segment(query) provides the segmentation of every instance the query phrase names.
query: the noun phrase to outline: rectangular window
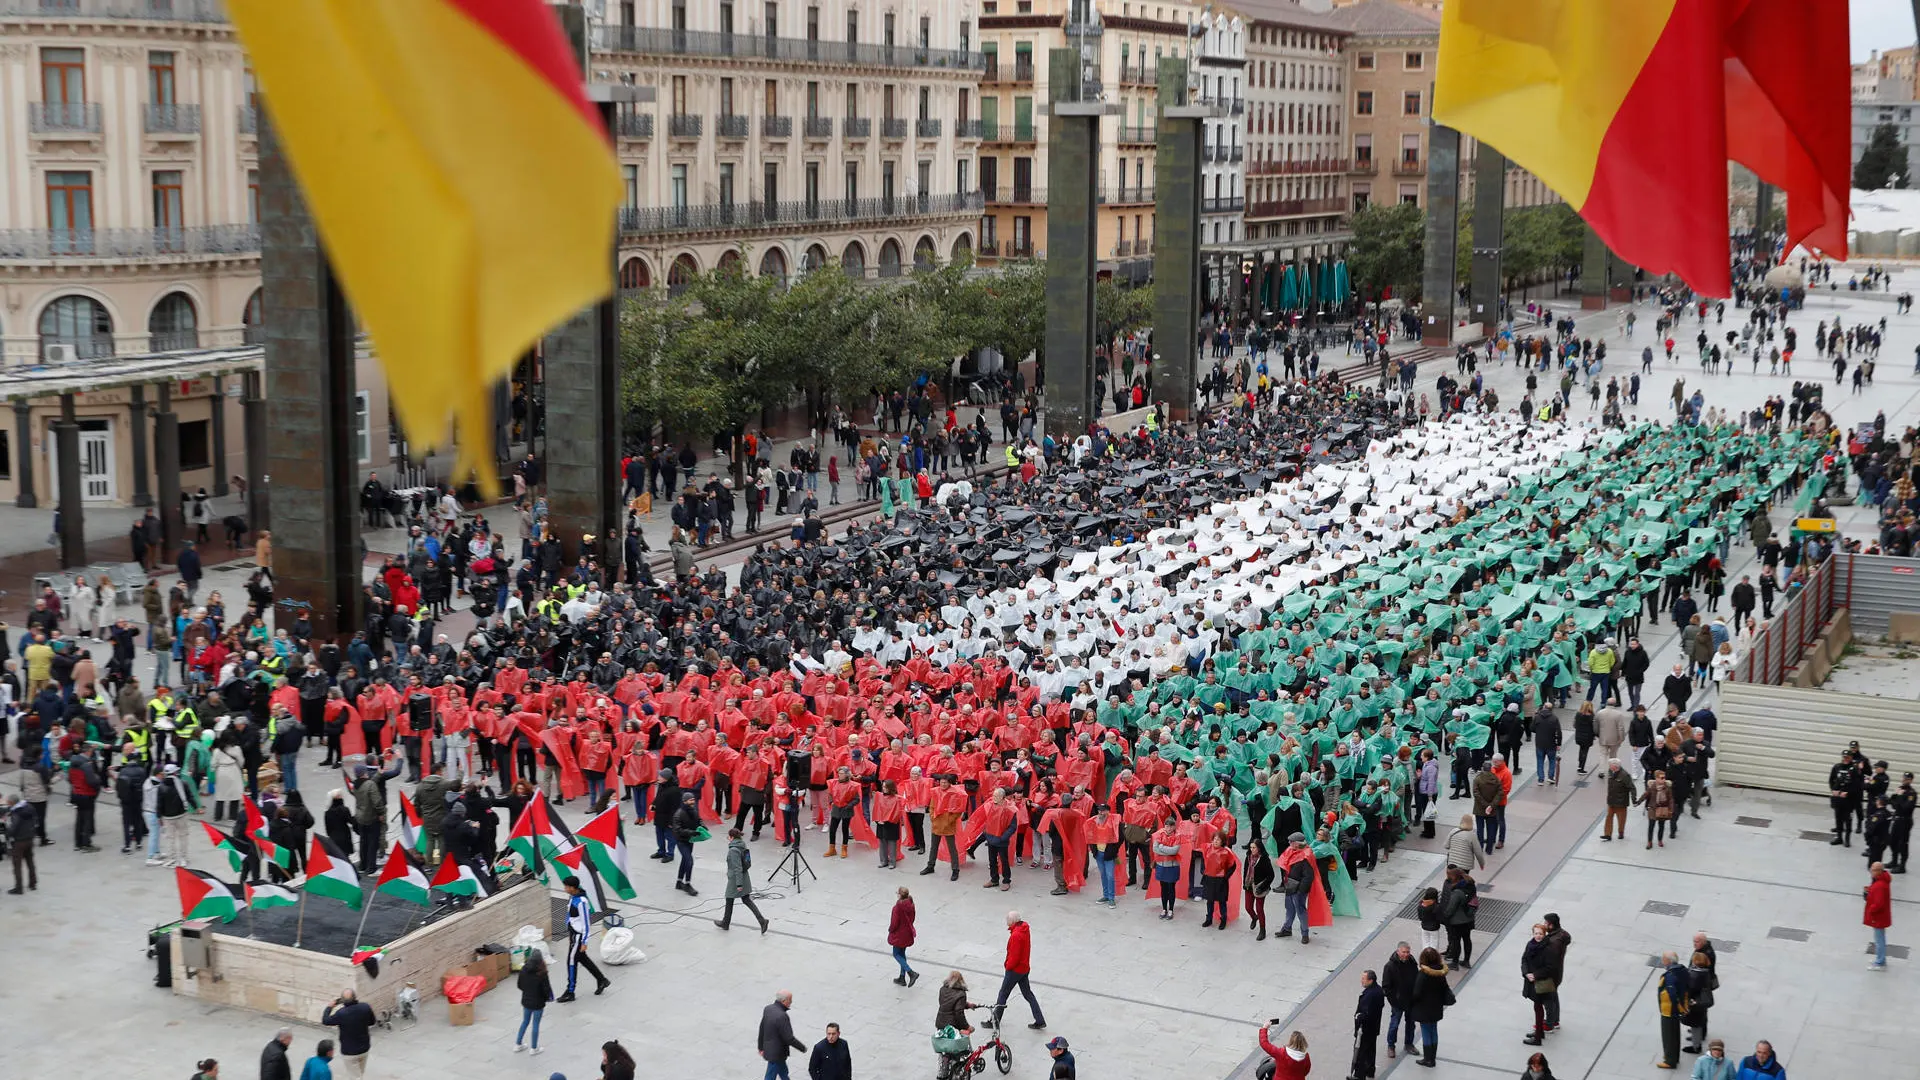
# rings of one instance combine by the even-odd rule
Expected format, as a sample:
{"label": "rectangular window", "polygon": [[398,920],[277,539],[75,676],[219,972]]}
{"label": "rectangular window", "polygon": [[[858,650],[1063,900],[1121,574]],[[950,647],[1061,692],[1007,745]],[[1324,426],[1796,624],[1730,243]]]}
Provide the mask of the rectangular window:
{"label": "rectangular window", "polygon": [[670,171],[670,198],[673,209],[685,210],[688,205],[688,167],[684,164],[673,164]]}
{"label": "rectangular window", "polygon": [[890,49],[896,44],[896,14],[889,12],[884,15],[883,30],[883,44]]}
{"label": "rectangular window", "polygon": [[43,88],[43,100],[50,105],[77,105],[86,103],[84,50],[77,48],[42,48],[41,53]]}
{"label": "rectangular window", "polygon": [[778,4],[769,0],[764,6],[764,35],[769,39],[778,37]]}
{"label": "rectangular window", "polygon": [[964,124],[970,120],[971,90],[962,87],[959,92],[957,114],[958,123]]}
{"label": "rectangular window", "polygon": [[858,201],[858,182],[859,166],[857,161],[846,161],[844,167],[844,199],[850,207]]}
{"label": "rectangular window", "polygon": [[731,37],[734,32],[734,8],[732,3],[725,0],[719,5],[719,29],[721,34],[726,37]]}
{"label": "rectangular window", "polygon": [[729,208],[734,206],[736,197],[735,190],[735,173],[736,165],[732,163],[721,163],[719,167],[719,202],[722,207]]}
{"label": "rectangular window", "polygon": [[774,162],[765,162],[763,166],[763,199],[770,209],[778,202],[778,164]]}
{"label": "rectangular window", "polygon": [[1359,91],[1356,93],[1355,110],[1356,114],[1362,116],[1373,116],[1373,91]]}
{"label": "rectangular window", "polygon": [[92,245],[91,186],[89,172],[52,172],[47,174],[46,183],[49,228],[54,234],[56,248],[68,253],[89,251]]}
{"label": "rectangular window", "polygon": [[[259,189],[259,171],[255,169],[250,169],[247,174],[249,217],[249,224],[256,224],[260,222]],[[632,202],[628,205],[638,205]]]}
{"label": "rectangular window", "polygon": [[931,119],[931,107],[930,100],[931,88],[923,86],[919,90],[917,119],[923,121]]}
{"label": "rectangular window", "polygon": [[891,161],[882,162],[882,180],[881,197],[889,206],[896,195],[896,163]]}
{"label": "rectangular window", "polygon": [[846,15],[846,41],[850,44],[855,44],[859,41],[858,22],[858,9],[849,8]]}
{"label": "rectangular window", "polygon": [[12,461],[10,449],[11,432],[0,431],[0,479],[10,479],[14,475],[11,467]]}
{"label": "rectangular window", "polygon": [[734,92],[734,80],[729,77],[721,77],[720,82],[720,116],[727,117],[736,115]]}
{"label": "rectangular window", "polygon": [[767,79],[764,83],[763,97],[764,115],[769,116],[776,116],[781,115],[779,107],[778,81],[774,79]]}
{"label": "rectangular window", "polygon": [[917,164],[917,174],[916,178],[917,194],[924,199],[931,193],[931,181],[932,161],[922,161]]}
{"label": "rectangular window", "polygon": [[1404,55],[1403,69],[1407,71],[1419,71],[1424,69],[1424,53],[1417,51],[1409,51]]}
{"label": "rectangular window", "polygon": [[677,75],[672,77],[671,90],[671,99],[672,113],[676,115],[685,115],[687,111],[687,78],[683,75]]}
{"label": "rectangular window", "polygon": [[820,38],[820,10],[818,6],[809,6],[807,10],[806,29],[808,42],[818,42]]}
{"label": "rectangular window", "polygon": [[686,3],[682,0],[676,0],[672,5],[670,16],[670,25],[678,40],[684,40],[683,36],[688,28]]}
{"label": "rectangular window", "polygon": [[919,47],[923,50],[930,48],[931,44],[931,31],[930,27],[931,19],[927,16],[921,16],[919,22],[919,32],[918,41]]}
{"label": "rectangular window", "polygon": [[810,210],[817,206],[820,197],[819,186],[820,178],[819,174],[820,162],[807,162],[804,171],[804,194],[807,205]]}
{"label": "rectangular window", "polygon": [[1402,141],[1400,162],[1403,167],[1410,168],[1418,168],[1420,161],[1420,135],[1416,133],[1407,133],[1402,135]]}
{"label": "rectangular window", "polygon": [[1022,96],[1014,98],[1016,137],[1023,141],[1031,141],[1035,139],[1033,112],[1033,101],[1031,97]]}
{"label": "rectangular window", "polygon": [[211,467],[210,422],[206,420],[179,421],[177,425],[178,441],[178,466],[181,471],[207,469]]}
{"label": "rectangular window", "polygon": [[846,110],[845,114],[848,119],[858,118],[860,114],[858,109],[859,97],[858,84],[849,82],[846,87],[845,98]]}
{"label": "rectangular window", "polygon": [[371,461],[372,442],[370,420],[369,391],[358,391],[355,396],[353,422],[353,432],[355,451],[359,462],[364,464]]}
{"label": "rectangular window", "polygon": [[882,116],[883,120],[891,121],[896,118],[895,105],[895,88],[891,83],[882,87],[883,93],[883,107]]}
{"label": "rectangular window", "polygon": [[159,106],[171,106],[176,104],[175,54],[170,51],[152,51],[148,53],[149,65],[149,104]]}
{"label": "rectangular window", "polygon": [[1013,246],[1015,250],[1024,253],[1031,254],[1032,232],[1032,220],[1030,216],[1020,215],[1013,218]]}
{"label": "rectangular window", "polygon": [[1403,115],[1410,116],[1421,116],[1422,95],[1421,91],[1406,91],[1403,96]]}
{"label": "rectangular window", "polygon": [[1373,159],[1373,151],[1370,134],[1357,134],[1354,138],[1354,161],[1356,165],[1363,165],[1370,164]]}
{"label": "rectangular window", "polygon": [[971,161],[965,158],[959,158],[956,162],[956,184],[954,190],[955,195],[963,195],[969,190],[970,170]]}
{"label": "rectangular window", "polygon": [[[624,192],[624,207],[629,210],[637,209],[639,205],[638,165],[623,164],[622,168]],[[250,176],[257,175],[250,172]]]}
{"label": "rectangular window", "polygon": [[1353,210],[1358,211],[1366,208],[1370,201],[1370,185],[1361,184],[1354,186],[1352,194],[1353,198]]}
{"label": "rectangular window", "polygon": [[985,71],[983,82],[997,82],[1000,77],[999,72],[998,43],[991,41],[981,43],[981,49]]}
{"label": "rectangular window", "polygon": [[998,169],[999,159],[991,157],[982,157],[980,161],[980,189],[987,201],[998,201]]}
{"label": "rectangular window", "polygon": [[819,82],[809,81],[806,85],[806,114],[809,119],[819,118],[820,92]]}
{"label": "rectangular window", "polygon": [[183,173],[178,170],[157,170],[152,175],[152,190],[153,226],[156,231],[177,234],[183,227]]}
{"label": "rectangular window", "polygon": [[1399,200],[1401,204],[1417,205],[1419,200],[1418,193],[1418,186],[1414,184],[1400,184],[1399,189]]}

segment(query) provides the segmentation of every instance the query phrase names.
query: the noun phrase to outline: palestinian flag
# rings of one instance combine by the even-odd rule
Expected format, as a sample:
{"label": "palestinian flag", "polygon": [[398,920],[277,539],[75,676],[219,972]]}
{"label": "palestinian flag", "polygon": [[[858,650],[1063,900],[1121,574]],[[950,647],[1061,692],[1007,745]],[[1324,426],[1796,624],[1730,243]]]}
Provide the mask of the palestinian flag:
{"label": "palestinian flag", "polygon": [[624,840],[624,833],[619,804],[615,803],[583,825],[577,835],[592,862],[616,896],[624,900],[634,899],[637,894],[627,873],[628,850]]}
{"label": "palestinian flag", "polygon": [[340,849],[324,836],[314,834],[306,866],[307,874],[303,888],[307,891],[340,901],[357,911],[363,906],[364,897],[359,876],[351,861]]}
{"label": "palestinian flag", "polygon": [[422,905],[428,904],[430,883],[417,856],[396,841],[378,880],[376,891]]}
{"label": "palestinian flag", "polygon": [[447,894],[471,896],[483,898],[491,894],[486,882],[475,874],[470,866],[450,857],[443,860],[431,883],[432,888]]}
{"label": "palestinian flag", "polygon": [[233,872],[238,873],[242,870],[246,857],[238,850],[234,837],[209,822],[201,821],[202,828],[213,847],[225,853]]}
{"label": "palestinian flag", "polygon": [[296,905],[298,901],[295,891],[286,887],[265,882],[245,885],[245,899],[248,907],[256,909],[264,909]]}
{"label": "palestinian flag", "polygon": [[565,873],[579,879],[586,900],[594,912],[607,912],[610,908],[600,875],[592,860],[586,858],[586,847],[576,844],[554,855],[554,860],[565,869]]}
{"label": "palestinian flag", "polygon": [[536,793],[534,799],[527,804],[514,824],[506,845],[508,849],[519,853],[541,881],[546,879],[545,860],[556,856],[565,849],[575,846],[570,832],[555,818],[543,793]]}
{"label": "palestinian flag", "polygon": [[410,850],[425,855],[428,841],[423,826],[423,820],[416,807],[403,790],[399,794],[400,811],[398,815],[401,843]]}
{"label": "palestinian flag", "polygon": [[243,797],[242,802],[245,810],[247,834],[253,839],[263,859],[270,861],[285,869],[291,865],[291,852],[269,839],[269,823],[251,797]]}
{"label": "palestinian flag", "polygon": [[217,918],[224,922],[232,920],[241,908],[233,887],[203,872],[184,868],[176,868],[176,881],[184,919]]}
{"label": "palestinian flag", "polygon": [[350,954],[350,961],[352,965],[359,966],[372,959],[377,959],[385,954],[386,946],[371,948],[356,948]]}

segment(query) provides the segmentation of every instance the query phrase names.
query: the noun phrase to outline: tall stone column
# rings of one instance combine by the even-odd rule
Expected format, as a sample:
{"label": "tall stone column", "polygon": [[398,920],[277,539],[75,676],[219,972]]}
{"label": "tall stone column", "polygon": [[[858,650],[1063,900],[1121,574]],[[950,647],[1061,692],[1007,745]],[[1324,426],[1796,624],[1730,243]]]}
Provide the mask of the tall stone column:
{"label": "tall stone column", "polygon": [[1458,130],[1436,123],[1429,126],[1426,178],[1427,195],[1422,296],[1422,343],[1431,346],[1451,345],[1457,304],[1457,272],[1460,136]]}
{"label": "tall stone column", "polygon": [[1586,225],[1580,283],[1581,307],[1586,310],[1601,310],[1607,306],[1610,269],[1608,265],[1611,257],[1609,249],[1592,227]]}
{"label": "tall stone column", "polygon": [[248,371],[243,374],[243,412],[244,474],[246,482],[246,514],[250,530],[257,532],[271,528],[267,465],[267,431],[268,415],[267,404],[262,392],[264,377],[262,372]]}
{"label": "tall stone column", "polygon": [[342,642],[360,626],[361,547],[355,510],[352,410],[355,397],[354,321],[288,163],[263,115],[260,136],[263,309],[267,467],[275,535],[276,591],[310,605],[314,638]]}
{"label": "tall stone column", "polygon": [[31,401],[21,398],[13,402],[16,427],[14,454],[16,462],[17,492],[15,504],[18,508],[37,508],[34,479],[34,457],[32,449]]}
{"label": "tall stone column", "polygon": [[158,484],[158,515],[162,526],[161,561],[175,557],[183,535],[177,414],[172,410],[172,385],[169,381],[157,384],[157,409],[154,420],[155,455]]}
{"label": "tall stone column", "polygon": [[[1156,196],[1154,246],[1155,302],[1153,343],[1158,397],[1167,403],[1169,420],[1189,420],[1194,404],[1200,312],[1202,308],[1201,217],[1205,118],[1213,113],[1212,107],[1190,104],[1187,63],[1183,58],[1164,57],[1159,61],[1155,173]],[[1237,283],[1238,265],[1229,268]],[[1229,284],[1229,294],[1239,291]]]}
{"label": "tall stone column", "polygon": [[150,465],[145,386],[137,383],[130,388],[130,433],[132,445],[133,492],[132,505],[136,507],[146,507],[154,505],[151,490],[152,470]]}
{"label": "tall stone column", "polygon": [[210,401],[211,456],[214,466],[211,496],[224,497],[229,494],[229,473],[227,465],[227,439],[225,422],[225,387],[224,376],[216,375],[213,380],[213,395]]}
{"label": "tall stone column", "polygon": [[60,524],[59,535],[62,567],[68,569],[84,567],[88,561],[86,554],[78,422],[75,417],[75,402],[73,393],[60,394],[61,415],[52,425],[58,474],[54,481]]}
{"label": "tall stone column", "polygon": [[[1098,233],[1099,121],[1109,107],[1098,101],[1083,101],[1081,57],[1077,49],[1053,49],[1049,57],[1047,237],[1046,290],[1046,431],[1064,446],[1085,432],[1095,417],[1093,351],[1095,340],[1095,279]],[[1165,373],[1154,371],[1155,381],[1165,381]],[[1153,346],[1161,345],[1156,332]]]}
{"label": "tall stone column", "polygon": [[1504,155],[1484,142],[1478,142],[1475,164],[1475,188],[1469,308],[1469,319],[1483,325],[1490,336],[1500,323],[1504,218],[1507,160]]}

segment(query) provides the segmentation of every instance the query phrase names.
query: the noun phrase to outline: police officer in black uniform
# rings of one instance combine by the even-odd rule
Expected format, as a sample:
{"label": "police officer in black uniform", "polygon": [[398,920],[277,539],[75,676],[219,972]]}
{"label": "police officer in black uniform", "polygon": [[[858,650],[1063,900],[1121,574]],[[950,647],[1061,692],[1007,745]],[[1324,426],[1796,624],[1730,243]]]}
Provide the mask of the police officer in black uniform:
{"label": "police officer in black uniform", "polygon": [[1906,873],[1908,849],[1916,804],[1920,804],[1920,795],[1915,792],[1913,772],[1906,772],[1900,786],[1889,797],[1889,805],[1893,815],[1892,831],[1890,845],[1893,862],[1889,869],[1891,873],[1902,874]]}
{"label": "police officer in black uniform", "polygon": [[1834,824],[1832,846],[1849,846],[1854,825],[1856,804],[1860,787],[1859,768],[1854,759],[1852,749],[1844,750],[1839,761],[1830,769],[1829,778],[1830,805],[1834,813]]}

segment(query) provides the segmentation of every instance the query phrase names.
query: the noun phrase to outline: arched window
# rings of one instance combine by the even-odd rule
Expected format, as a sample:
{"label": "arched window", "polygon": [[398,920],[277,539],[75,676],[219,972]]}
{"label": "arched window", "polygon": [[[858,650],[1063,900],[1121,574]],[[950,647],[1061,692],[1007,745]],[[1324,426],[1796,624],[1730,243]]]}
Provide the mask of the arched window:
{"label": "arched window", "polygon": [[901,272],[901,248],[897,241],[889,239],[882,245],[879,255],[879,276],[883,278],[898,277]]}
{"label": "arched window", "polygon": [[165,296],[156,304],[149,317],[149,349],[154,352],[165,352],[198,348],[197,315],[192,299],[182,292],[173,292]]}
{"label": "arched window", "polygon": [[263,289],[256,289],[250,296],[243,311],[243,343],[249,345],[262,344],[264,337]]}
{"label": "arched window", "polygon": [[619,278],[619,287],[625,290],[650,288],[650,271],[645,261],[637,256],[629,259],[621,266]]}
{"label": "arched window", "polygon": [[828,256],[826,250],[822,245],[814,244],[807,249],[803,259],[803,272],[810,272],[826,267],[828,260]]}
{"label": "arched window", "polygon": [[784,252],[778,247],[767,249],[761,260],[759,270],[759,274],[764,277],[772,277],[784,284],[788,276],[788,263]]}
{"label": "arched window", "polygon": [[951,251],[951,259],[956,262],[971,256],[971,237],[963,232],[954,242]]}
{"label": "arched window", "polygon": [[682,254],[671,265],[668,277],[668,288],[671,295],[678,295],[687,289],[700,272],[697,262],[691,254]]}
{"label": "arched window", "polygon": [[79,359],[89,359],[114,355],[112,319],[103,304],[87,296],[71,295],[58,298],[43,310],[38,323],[42,358],[48,357],[47,347],[56,344],[73,346]]}
{"label": "arched window", "polygon": [[934,267],[937,257],[934,242],[931,236],[923,236],[916,244],[914,252],[914,270],[929,270]]}
{"label": "arched window", "polygon": [[843,270],[847,275],[856,279],[864,278],[866,271],[866,256],[863,247],[858,241],[848,243],[841,256],[841,265]]}
{"label": "arched window", "polygon": [[736,250],[729,250],[722,253],[717,262],[717,269],[724,273],[733,274],[745,274],[740,252]]}

